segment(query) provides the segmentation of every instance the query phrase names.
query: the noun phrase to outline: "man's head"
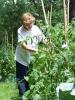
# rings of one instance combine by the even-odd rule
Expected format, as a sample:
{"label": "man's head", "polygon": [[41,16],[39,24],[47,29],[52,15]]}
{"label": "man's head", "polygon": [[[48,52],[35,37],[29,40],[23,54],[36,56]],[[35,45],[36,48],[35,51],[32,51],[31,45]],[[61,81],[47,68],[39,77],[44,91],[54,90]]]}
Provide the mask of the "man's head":
{"label": "man's head", "polygon": [[33,22],[35,21],[35,17],[30,13],[24,13],[23,15],[22,13],[21,20],[23,25],[25,29],[30,30],[32,27]]}

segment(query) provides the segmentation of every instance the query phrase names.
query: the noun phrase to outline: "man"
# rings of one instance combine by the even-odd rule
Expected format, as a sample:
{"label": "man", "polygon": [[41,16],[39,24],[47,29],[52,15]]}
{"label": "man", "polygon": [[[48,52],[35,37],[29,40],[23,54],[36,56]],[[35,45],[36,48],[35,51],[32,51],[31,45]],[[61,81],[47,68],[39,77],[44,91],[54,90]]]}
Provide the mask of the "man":
{"label": "man", "polygon": [[25,78],[23,77],[28,75],[29,65],[31,60],[31,56],[33,52],[34,54],[37,50],[38,52],[38,43],[42,41],[44,41],[45,37],[42,33],[40,29],[35,25],[34,26],[35,18],[32,14],[28,13],[23,13],[21,17],[22,25],[18,30],[18,44],[16,50],[16,77],[18,85],[19,91],[19,92],[21,99],[22,100],[22,97],[24,93],[25,92],[29,89],[29,85],[28,82],[24,79]]}

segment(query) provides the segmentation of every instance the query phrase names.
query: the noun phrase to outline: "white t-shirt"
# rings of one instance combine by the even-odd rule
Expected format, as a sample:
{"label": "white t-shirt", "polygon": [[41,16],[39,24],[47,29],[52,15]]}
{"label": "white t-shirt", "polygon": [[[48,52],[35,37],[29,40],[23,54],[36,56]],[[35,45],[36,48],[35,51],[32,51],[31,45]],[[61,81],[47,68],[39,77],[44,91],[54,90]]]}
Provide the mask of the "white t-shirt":
{"label": "white t-shirt", "polygon": [[21,46],[20,42],[25,41],[26,41],[27,45],[28,45],[35,49],[38,49],[38,43],[44,40],[45,38],[45,37],[42,33],[40,29],[35,25],[33,25],[30,31],[25,30],[25,29],[22,25],[18,30],[18,44],[16,50],[16,61],[17,61],[23,65],[28,66],[31,60],[31,55],[32,53],[26,50]]}

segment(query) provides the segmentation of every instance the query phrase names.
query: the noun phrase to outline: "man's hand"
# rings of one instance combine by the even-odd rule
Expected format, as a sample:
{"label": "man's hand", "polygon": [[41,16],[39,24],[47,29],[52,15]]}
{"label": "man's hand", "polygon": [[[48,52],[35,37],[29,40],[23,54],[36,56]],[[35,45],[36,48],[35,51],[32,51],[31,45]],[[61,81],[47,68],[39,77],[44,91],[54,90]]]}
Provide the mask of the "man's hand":
{"label": "man's hand", "polygon": [[37,49],[35,49],[29,46],[24,42],[22,42],[21,45],[24,49],[29,51],[32,52],[37,52]]}

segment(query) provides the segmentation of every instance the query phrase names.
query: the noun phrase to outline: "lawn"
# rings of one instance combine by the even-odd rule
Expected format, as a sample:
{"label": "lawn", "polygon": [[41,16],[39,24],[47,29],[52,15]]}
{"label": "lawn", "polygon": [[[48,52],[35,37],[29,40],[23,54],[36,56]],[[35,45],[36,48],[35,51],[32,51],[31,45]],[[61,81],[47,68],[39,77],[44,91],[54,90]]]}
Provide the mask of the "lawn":
{"label": "lawn", "polygon": [[16,84],[17,83],[4,82],[0,82],[0,100],[19,100],[18,91]]}

